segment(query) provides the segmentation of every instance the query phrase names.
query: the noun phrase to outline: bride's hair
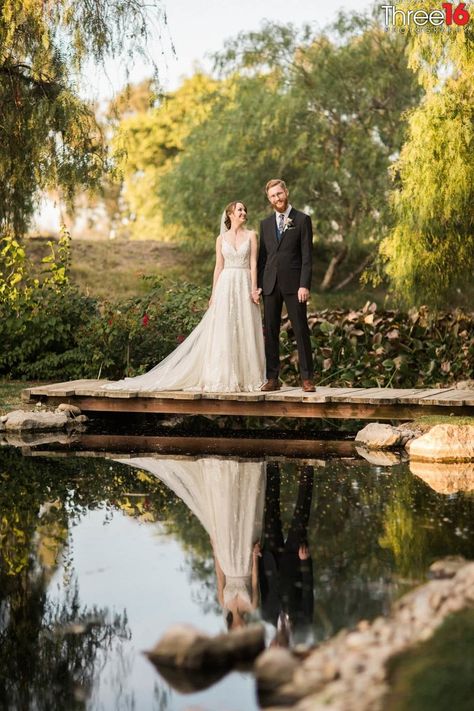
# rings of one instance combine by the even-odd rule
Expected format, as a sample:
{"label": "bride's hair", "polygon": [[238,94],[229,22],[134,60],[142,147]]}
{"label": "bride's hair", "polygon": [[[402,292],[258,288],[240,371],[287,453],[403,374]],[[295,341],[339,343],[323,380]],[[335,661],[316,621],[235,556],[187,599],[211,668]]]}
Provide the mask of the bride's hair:
{"label": "bride's hair", "polygon": [[247,208],[245,204],[240,200],[236,200],[228,204],[225,209],[225,215],[224,224],[227,230],[229,230],[231,226],[230,216],[233,212],[237,204],[242,204],[247,214]]}

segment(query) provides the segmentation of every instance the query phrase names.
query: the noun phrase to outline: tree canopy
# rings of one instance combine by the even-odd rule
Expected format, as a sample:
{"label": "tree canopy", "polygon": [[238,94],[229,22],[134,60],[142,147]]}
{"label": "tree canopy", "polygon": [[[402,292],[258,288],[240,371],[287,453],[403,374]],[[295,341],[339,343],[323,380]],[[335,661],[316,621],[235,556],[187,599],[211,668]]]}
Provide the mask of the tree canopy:
{"label": "tree canopy", "polygon": [[97,63],[126,51],[130,60],[138,53],[145,53],[148,34],[159,21],[159,4],[153,0],[43,0],[4,0],[0,5],[0,236],[11,234],[18,236],[25,232],[39,191],[54,188],[70,199],[77,187],[86,188],[97,184],[107,164],[107,151],[92,107],[80,98],[76,87],[80,72],[90,58]]}
{"label": "tree canopy", "polygon": [[[128,176],[125,190],[141,236],[166,232],[190,239],[194,247],[210,245],[218,230],[223,206],[235,198],[247,202],[253,227],[268,208],[263,188],[269,177],[278,176],[288,181],[292,203],[311,212],[317,239],[332,246],[339,263],[352,248],[373,252],[390,224],[386,198],[390,189],[388,169],[401,148],[404,135],[402,113],[416,103],[421,92],[406,62],[404,40],[398,35],[385,33],[379,22],[364,15],[342,15],[332,30],[315,33],[304,27],[300,32],[290,25],[265,24],[259,32],[245,33],[230,41],[216,58],[214,79],[196,74],[155,108],[123,120],[118,135],[126,138]],[[334,263],[323,284],[330,288],[334,275]]]}
{"label": "tree canopy", "polygon": [[[395,168],[397,186],[392,196],[394,209],[395,227],[381,245],[381,253],[395,293],[407,303],[427,302],[439,306],[449,303],[472,284],[474,272],[474,142],[474,18],[467,24],[449,32],[409,34],[408,39],[409,61],[426,93],[422,101],[409,115],[408,137]],[[434,9],[434,2],[403,3],[404,8]]]}

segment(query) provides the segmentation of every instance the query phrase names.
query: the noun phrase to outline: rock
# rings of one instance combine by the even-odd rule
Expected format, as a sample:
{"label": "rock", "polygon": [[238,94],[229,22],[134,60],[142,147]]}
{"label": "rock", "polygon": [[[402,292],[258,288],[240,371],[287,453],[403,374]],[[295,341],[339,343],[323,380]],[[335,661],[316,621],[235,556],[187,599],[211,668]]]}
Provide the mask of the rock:
{"label": "rock", "polygon": [[474,491],[474,462],[460,462],[442,463],[411,460],[409,465],[412,473],[421,479],[436,492],[442,494],[450,494],[460,492],[458,491],[469,492]]}
{"label": "rock", "polygon": [[[429,577],[437,579],[448,579],[454,577],[466,564],[466,560],[461,556],[448,556],[445,558],[434,562],[429,569]],[[434,608],[436,606],[432,603]]]}
{"label": "rock", "polygon": [[358,454],[372,464],[379,466],[390,467],[399,464],[402,458],[397,454],[393,452],[380,451],[369,450],[362,447],[355,447]]}
{"label": "rock", "polygon": [[[283,677],[285,681],[275,688],[269,690],[269,698],[278,706],[285,704],[299,711],[312,711],[318,709],[329,711],[344,711],[351,708],[360,711],[372,711],[384,708],[384,700],[389,687],[388,671],[390,658],[415,646],[420,642],[430,638],[447,616],[457,611],[474,605],[474,563],[457,558],[449,558],[438,562],[432,566],[432,572],[451,577],[431,581],[405,595],[394,604],[388,617],[380,617],[371,622],[363,621],[354,631],[343,630],[331,639],[320,643],[305,660],[294,668],[293,678]],[[269,682],[273,681],[278,672],[278,663],[274,675],[269,674]]]}
{"label": "rock", "polygon": [[0,416],[0,424],[4,424],[8,418],[8,415],[4,415]]}
{"label": "rock", "polygon": [[258,656],[254,666],[254,672],[259,689],[265,691],[272,690],[290,681],[293,677],[294,672],[299,665],[297,660],[288,649],[276,647],[266,649],[263,653]]}
{"label": "rock", "polygon": [[474,461],[474,425],[439,424],[434,426],[425,434],[411,442],[409,450],[410,458],[415,459],[433,461]]}
{"label": "rock", "polygon": [[185,625],[172,626],[152,650],[146,653],[149,659],[157,666],[174,666],[194,670],[230,669],[237,662],[253,660],[264,648],[264,628],[260,625],[252,625],[213,637],[206,636],[191,626]]}
{"label": "rock", "polygon": [[467,390],[474,389],[474,380],[470,379],[467,380],[456,382],[456,389]]}
{"label": "rock", "polygon": [[360,431],[356,435],[355,441],[363,445],[369,449],[386,449],[398,446],[402,443],[402,436],[398,429],[387,424],[375,423],[369,423]]}
{"label": "rock", "polygon": [[56,412],[64,412],[69,416],[74,418],[83,414],[79,407],[68,403],[62,403],[56,408]]}
{"label": "rock", "polygon": [[40,412],[31,412],[18,410],[9,413],[5,425],[6,432],[18,432],[26,430],[52,430],[64,428],[68,422],[68,416],[64,413]]}

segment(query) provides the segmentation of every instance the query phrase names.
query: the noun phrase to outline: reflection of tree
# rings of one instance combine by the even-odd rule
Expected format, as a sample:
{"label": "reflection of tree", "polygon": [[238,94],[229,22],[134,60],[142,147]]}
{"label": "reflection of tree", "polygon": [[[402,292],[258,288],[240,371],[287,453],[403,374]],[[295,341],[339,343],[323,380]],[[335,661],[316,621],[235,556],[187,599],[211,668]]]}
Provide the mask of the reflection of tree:
{"label": "reflection of tree", "polygon": [[[315,637],[325,638],[342,627],[354,625],[362,618],[371,618],[387,610],[392,599],[406,590],[407,583],[399,578],[421,579],[431,561],[445,555],[455,553],[474,558],[474,496],[440,496],[410,474],[405,466],[392,467],[389,474],[369,464],[331,460],[322,467],[315,467],[313,504],[310,519],[308,540],[313,560],[315,603]],[[288,463],[281,466],[281,495],[283,528],[287,531],[292,513],[291,502],[296,499],[297,465]],[[397,559],[396,550],[402,551]]]}
{"label": "reflection of tree", "polygon": [[415,483],[411,478],[405,477],[394,490],[390,500],[386,505],[383,517],[383,525],[384,533],[378,540],[383,549],[391,550],[395,562],[397,573],[403,577],[416,576],[427,568],[429,559],[428,521],[417,515],[413,506]]}
{"label": "reflection of tree", "polygon": [[97,665],[98,656],[105,660],[108,652],[123,639],[129,636],[126,615],[117,615],[109,622],[107,610],[81,609],[76,590],[62,602],[53,603],[46,596],[42,577],[31,578],[31,570],[23,569],[18,576],[9,576],[6,593],[0,604],[2,610],[0,634],[0,706],[4,708],[49,710],[54,709],[73,709],[85,707],[85,701],[99,672]]}

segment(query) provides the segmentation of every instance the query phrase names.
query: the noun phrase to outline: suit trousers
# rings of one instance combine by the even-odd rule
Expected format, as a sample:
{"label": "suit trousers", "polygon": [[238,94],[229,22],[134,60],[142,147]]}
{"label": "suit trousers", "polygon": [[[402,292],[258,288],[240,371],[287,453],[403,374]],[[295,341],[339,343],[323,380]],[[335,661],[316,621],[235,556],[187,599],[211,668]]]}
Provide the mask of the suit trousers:
{"label": "suit trousers", "polygon": [[313,363],[309,329],[307,319],[307,303],[300,303],[296,293],[282,294],[277,282],[270,295],[264,295],[265,354],[266,358],[266,375],[268,379],[278,379],[280,366],[279,349],[279,339],[281,323],[282,304],[285,303],[296,340],[298,353],[300,373],[303,380],[313,378]]}

